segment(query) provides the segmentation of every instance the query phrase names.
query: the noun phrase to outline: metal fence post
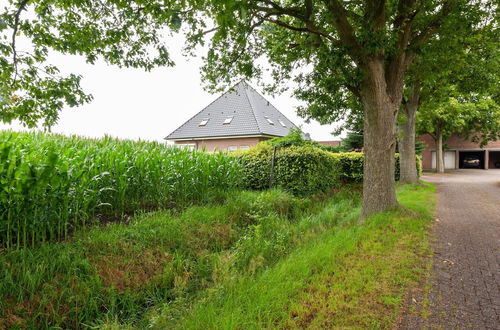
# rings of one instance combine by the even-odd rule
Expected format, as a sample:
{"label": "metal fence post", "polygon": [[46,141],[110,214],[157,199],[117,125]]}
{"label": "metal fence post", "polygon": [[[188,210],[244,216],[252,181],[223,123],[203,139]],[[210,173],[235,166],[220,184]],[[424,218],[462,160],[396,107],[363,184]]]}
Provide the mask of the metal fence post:
{"label": "metal fence post", "polygon": [[269,184],[269,188],[272,188],[274,184],[274,171],[275,163],[276,145],[273,149],[273,152],[271,162],[270,180]]}

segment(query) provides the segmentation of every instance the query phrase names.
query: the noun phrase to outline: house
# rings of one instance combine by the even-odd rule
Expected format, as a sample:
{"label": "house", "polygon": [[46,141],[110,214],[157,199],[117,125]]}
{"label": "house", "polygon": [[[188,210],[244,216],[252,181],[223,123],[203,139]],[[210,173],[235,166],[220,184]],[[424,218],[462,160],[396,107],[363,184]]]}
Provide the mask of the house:
{"label": "house", "polygon": [[333,140],[331,141],[317,141],[319,144],[327,146],[336,147],[340,146],[341,145],[341,141],[339,140]]}
{"label": "house", "polygon": [[[443,141],[443,145],[445,146],[444,155],[444,161],[445,169],[456,169],[463,168],[463,162],[465,157],[472,156],[476,156],[480,159],[481,169],[487,169],[500,168],[500,140],[491,142],[482,148],[478,143],[463,139],[456,134],[453,134],[447,141]],[[424,142],[427,146],[422,155],[423,168],[427,170],[436,169],[436,145],[434,139],[428,134],[421,135],[419,141]]]}
{"label": "house", "polygon": [[165,138],[177,145],[181,145],[198,150],[203,149],[207,151],[231,151],[248,149],[261,141],[275,137],[286,136],[292,128],[297,127],[289,120],[258,92],[245,82],[241,81],[191,118]]}

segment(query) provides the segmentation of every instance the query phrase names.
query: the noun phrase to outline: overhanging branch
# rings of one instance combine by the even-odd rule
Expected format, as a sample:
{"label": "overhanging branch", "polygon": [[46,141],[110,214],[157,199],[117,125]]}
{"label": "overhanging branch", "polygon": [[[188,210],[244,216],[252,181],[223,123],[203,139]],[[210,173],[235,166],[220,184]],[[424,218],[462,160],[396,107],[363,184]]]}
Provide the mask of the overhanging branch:
{"label": "overhanging branch", "polygon": [[363,50],[356,37],[352,26],[349,22],[347,18],[347,11],[338,0],[323,0],[334,20],[334,24],[337,30],[340,37],[340,41],[346,49],[353,60],[359,64],[364,61]]}
{"label": "overhanging branch", "polygon": [[13,53],[14,76],[14,77],[11,84],[12,87],[14,85],[17,79],[18,74],[17,61],[16,40],[19,24],[21,12],[24,10],[29,0],[22,0],[19,5],[14,17],[14,23],[12,37],[11,46]]}
{"label": "overhanging branch", "polygon": [[443,3],[440,11],[436,14],[433,20],[428,24],[426,28],[419,33],[415,31],[414,32],[411,39],[409,43],[409,48],[414,48],[418,46],[431,38],[441,26],[444,18],[446,18],[451,12],[456,3],[456,0],[448,0]]}

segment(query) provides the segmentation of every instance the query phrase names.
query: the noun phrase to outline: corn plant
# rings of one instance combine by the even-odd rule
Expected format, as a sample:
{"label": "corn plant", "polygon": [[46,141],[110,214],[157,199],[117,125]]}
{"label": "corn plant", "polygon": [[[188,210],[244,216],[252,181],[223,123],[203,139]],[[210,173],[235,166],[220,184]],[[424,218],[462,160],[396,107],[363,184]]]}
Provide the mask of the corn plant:
{"label": "corn plant", "polygon": [[37,133],[21,133],[6,131],[0,133],[0,248],[33,246],[41,242],[64,239],[71,232],[88,226],[97,221],[120,220],[138,211],[182,207],[206,202],[230,189],[238,187],[240,166],[237,160],[225,153],[210,154],[171,147],[157,142],[123,141],[107,137],[103,139],[89,139]]}

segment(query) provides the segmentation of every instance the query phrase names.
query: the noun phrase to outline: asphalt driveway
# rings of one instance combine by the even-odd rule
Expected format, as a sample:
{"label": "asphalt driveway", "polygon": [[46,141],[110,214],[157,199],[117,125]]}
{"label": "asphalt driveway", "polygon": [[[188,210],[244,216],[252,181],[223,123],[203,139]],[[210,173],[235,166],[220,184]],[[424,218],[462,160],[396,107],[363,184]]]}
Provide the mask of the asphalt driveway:
{"label": "asphalt driveway", "polygon": [[414,293],[408,303],[408,309],[403,318],[401,328],[408,329],[436,328],[441,329],[500,329],[500,170],[484,170],[469,169],[455,171],[441,175],[429,174],[424,176],[423,180],[436,183],[438,192],[436,223],[433,230],[433,264],[427,288]]}

